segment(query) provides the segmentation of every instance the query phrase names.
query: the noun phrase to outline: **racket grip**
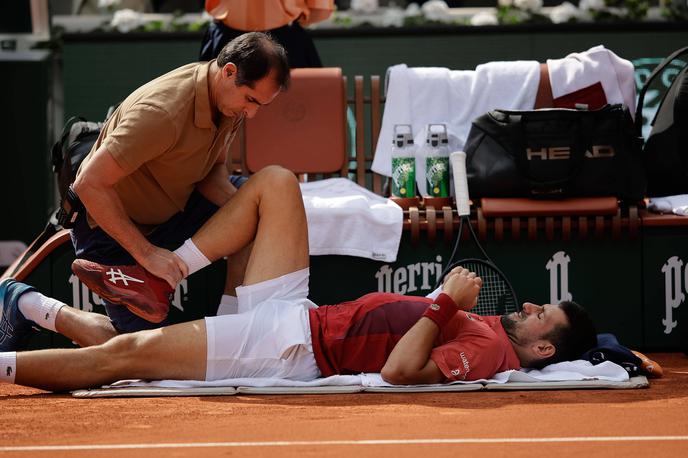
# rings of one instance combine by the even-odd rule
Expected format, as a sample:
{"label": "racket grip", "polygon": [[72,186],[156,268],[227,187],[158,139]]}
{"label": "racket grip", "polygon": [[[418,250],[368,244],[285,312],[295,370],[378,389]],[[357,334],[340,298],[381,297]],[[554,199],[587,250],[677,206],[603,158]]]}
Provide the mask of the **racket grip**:
{"label": "racket grip", "polygon": [[459,216],[465,216],[470,214],[470,210],[468,189],[466,169],[466,153],[462,151],[458,151],[450,154],[450,160],[452,167],[454,182],[456,204]]}

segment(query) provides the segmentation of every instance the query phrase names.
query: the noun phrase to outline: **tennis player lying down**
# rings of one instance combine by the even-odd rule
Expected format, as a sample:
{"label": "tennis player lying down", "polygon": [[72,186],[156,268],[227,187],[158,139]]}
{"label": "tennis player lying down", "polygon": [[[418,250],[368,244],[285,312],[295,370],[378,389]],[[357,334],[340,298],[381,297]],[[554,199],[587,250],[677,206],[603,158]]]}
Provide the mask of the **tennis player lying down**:
{"label": "tennis player lying down", "polygon": [[[240,313],[216,317],[118,336],[106,316],[74,309],[41,294],[29,286],[8,279],[0,283],[1,320],[0,325],[0,381],[56,391],[98,386],[122,379],[171,379],[214,380],[245,377],[273,377],[307,381],[324,375],[378,372],[391,384],[417,384],[488,378],[500,371],[538,366],[562,360],[575,359],[595,344],[595,330],[585,310],[573,302],[540,306],[525,302],[522,312],[509,315],[482,317],[467,312],[475,305],[483,281],[464,268],[455,268],[447,275],[436,299],[374,292],[351,302],[318,307],[307,299],[309,272],[307,225],[298,183],[291,173],[274,167],[269,180],[249,180],[222,210],[233,221],[244,221],[244,225],[225,228],[232,253],[253,241],[241,286],[236,289]],[[58,332],[85,347],[76,349],[56,349],[16,352],[20,339],[36,324]],[[217,221],[213,218],[194,236],[199,247],[203,246],[203,236]]]}

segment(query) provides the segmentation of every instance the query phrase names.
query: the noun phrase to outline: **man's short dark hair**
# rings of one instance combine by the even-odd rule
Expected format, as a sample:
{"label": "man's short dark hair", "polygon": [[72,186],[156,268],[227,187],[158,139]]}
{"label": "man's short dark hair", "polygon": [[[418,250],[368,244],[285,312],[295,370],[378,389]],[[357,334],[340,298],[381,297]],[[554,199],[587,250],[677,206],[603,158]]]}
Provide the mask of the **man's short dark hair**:
{"label": "man's short dark hair", "polygon": [[217,57],[216,63],[221,68],[228,63],[234,63],[237,67],[237,76],[236,83],[240,86],[245,85],[253,88],[255,83],[266,76],[272,71],[274,75],[274,79],[281,90],[288,89],[290,78],[289,66],[286,51],[283,46],[273,39],[269,34],[258,32],[250,32],[241,35],[224,46]]}
{"label": "man's short dark hair", "polygon": [[555,353],[550,357],[533,363],[530,367],[541,368],[547,365],[563,361],[569,361],[579,359],[587,351],[595,347],[597,343],[597,333],[593,322],[588,312],[581,306],[575,302],[571,301],[564,301],[559,304],[560,309],[564,311],[568,322],[568,326],[558,326],[541,338],[545,340],[549,340],[555,347]]}

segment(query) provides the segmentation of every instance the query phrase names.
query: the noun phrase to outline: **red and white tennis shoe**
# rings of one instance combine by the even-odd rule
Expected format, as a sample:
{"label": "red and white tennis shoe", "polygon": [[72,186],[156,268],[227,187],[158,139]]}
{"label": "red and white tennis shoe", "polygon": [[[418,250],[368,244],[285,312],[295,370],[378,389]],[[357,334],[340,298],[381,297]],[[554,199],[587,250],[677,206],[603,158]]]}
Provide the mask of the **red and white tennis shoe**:
{"label": "red and white tennis shoe", "polygon": [[146,320],[155,323],[163,321],[167,316],[174,291],[166,281],[151,274],[138,264],[113,266],[105,265],[77,258],[72,264],[72,271],[89,289],[107,301],[126,306],[129,311]]}

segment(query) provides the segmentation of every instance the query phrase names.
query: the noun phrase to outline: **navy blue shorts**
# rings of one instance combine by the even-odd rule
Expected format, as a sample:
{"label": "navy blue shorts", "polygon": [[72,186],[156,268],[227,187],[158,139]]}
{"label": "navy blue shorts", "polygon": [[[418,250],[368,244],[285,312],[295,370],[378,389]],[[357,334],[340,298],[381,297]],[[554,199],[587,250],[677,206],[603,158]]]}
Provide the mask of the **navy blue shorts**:
{"label": "navy blue shorts", "polygon": [[[194,191],[190,197],[183,211],[173,215],[170,219],[158,226],[146,236],[147,240],[156,246],[170,250],[174,250],[180,247],[184,241],[194,235],[207,220],[217,211],[218,207],[206,199],[199,193]],[[135,264],[134,258],[111,237],[104,231],[98,227],[90,229],[84,212],[77,219],[71,231],[71,239],[75,249],[76,257],[107,265],[130,265]],[[106,311],[116,329],[120,332],[132,332],[140,330],[156,328],[171,324],[167,319],[160,323],[151,323],[133,314],[125,307],[104,301]],[[241,176],[231,176],[229,181],[238,188],[249,178]]]}

